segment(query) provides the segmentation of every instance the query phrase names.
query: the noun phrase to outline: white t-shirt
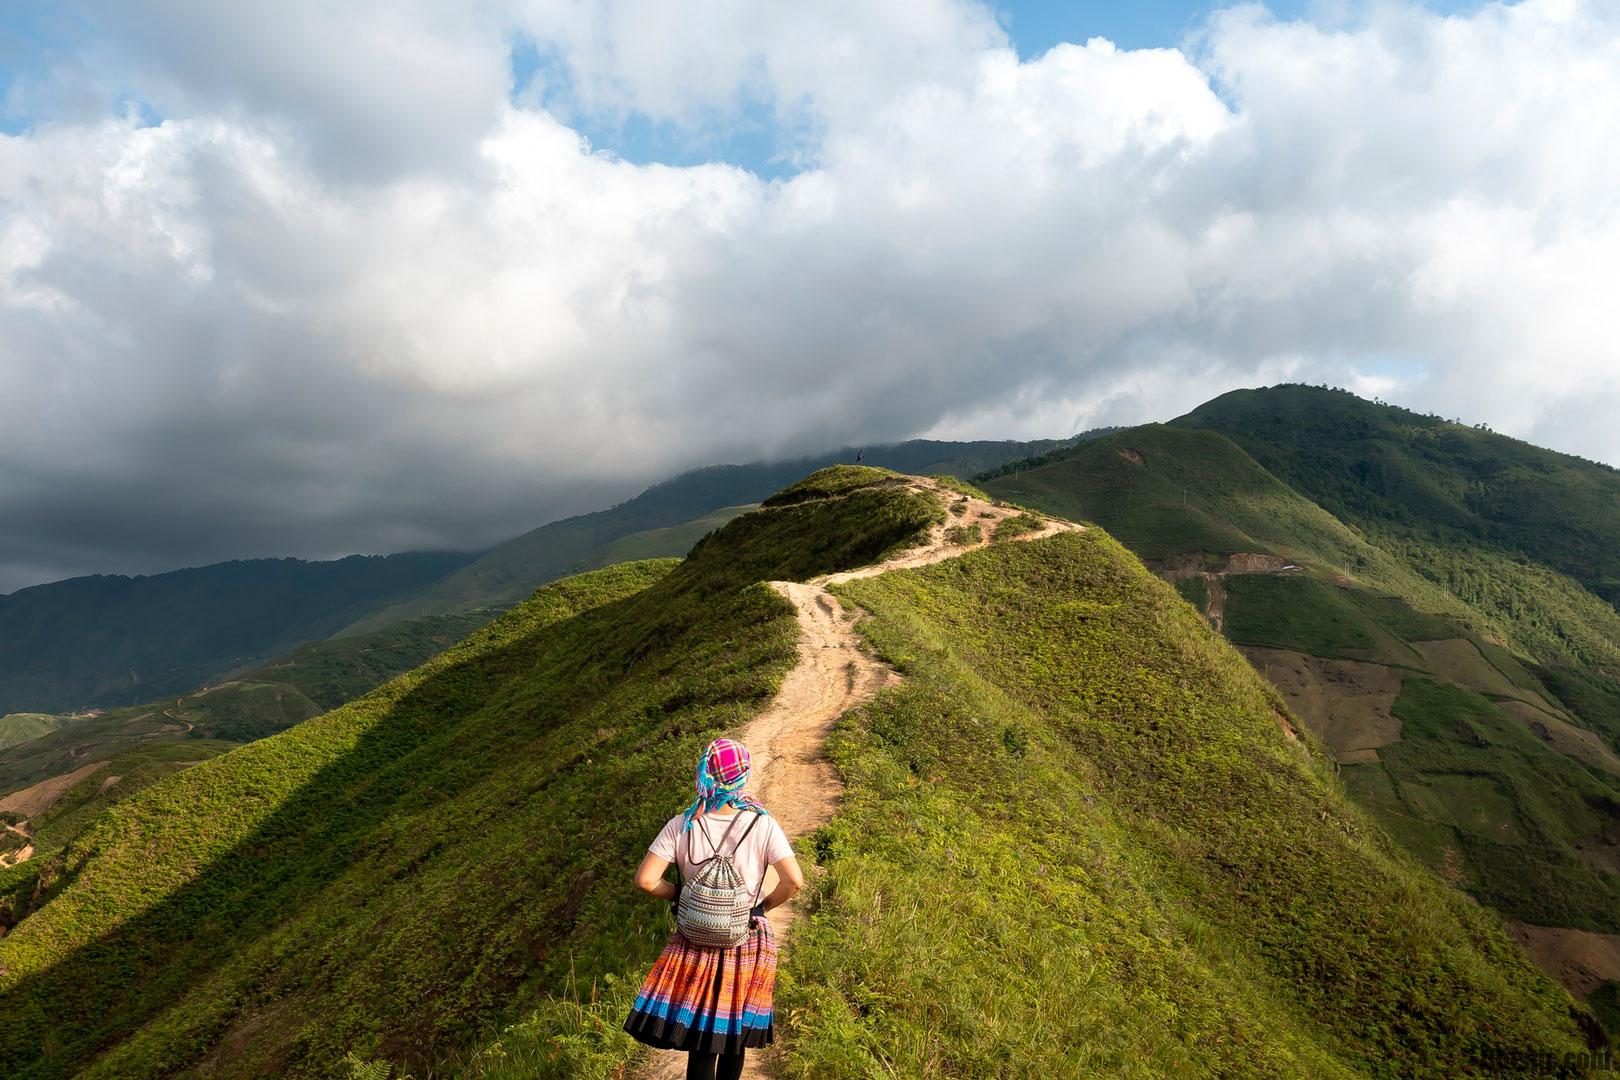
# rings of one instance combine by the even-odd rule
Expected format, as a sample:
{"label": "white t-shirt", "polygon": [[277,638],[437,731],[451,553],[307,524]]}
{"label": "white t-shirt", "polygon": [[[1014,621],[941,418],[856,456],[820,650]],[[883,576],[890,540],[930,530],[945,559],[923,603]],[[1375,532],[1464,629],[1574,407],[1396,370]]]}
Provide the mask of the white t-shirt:
{"label": "white t-shirt", "polygon": [[[689,880],[700,872],[700,865],[714,855],[728,827],[735,825],[724,842],[725,852],[737,849],[734,861],[751,895],[758,895],[767,867],[794,854],[787,837],[776,819],[766,814],[754,823],[752,811],[743,811],[731,817],[708,812],[694,822],[691,831],[683,833],[684,815],[679,814],[669,820],[648,848],[651,853],[670,862],[678,862],[683,878]],[[748,834],[739,846],[738,840],[746,829]]]}

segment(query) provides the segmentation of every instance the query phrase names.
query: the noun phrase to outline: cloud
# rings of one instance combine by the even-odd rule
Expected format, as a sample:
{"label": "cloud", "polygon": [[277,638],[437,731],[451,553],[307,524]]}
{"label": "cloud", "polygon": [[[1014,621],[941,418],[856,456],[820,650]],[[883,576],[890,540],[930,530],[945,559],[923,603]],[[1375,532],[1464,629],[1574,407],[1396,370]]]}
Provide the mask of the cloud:
{"label": "cloud", "polygon": [[[86,570],[147,570],[238,555],[484,545],[687,466],[921,434],[1028,436],[1171,416],[1226,388],[1289,377],[1351,386],[1619,463],[1620,358],[1607,302],[1620,243],[1616,145],[1596,135],[1620,123],[1620,19],[1605,5],[1535,0],[1452,18],[1385,4],[1336,29],[1276,20],[1253,6],[1217,13],[1183,49],[1123,51],[1097,39],[1020,63],[988,8],[945,1],[821,8],[700,3],[670,22],[662,5],[534,2],[456,15],[440,5],[285,5],[274,12],[188,4],[96,6],[80,52],[107,102],[141,100],[151,111],[48,112],[0,148],[0,589]],[[591,147],[571,125],[586,114],[634,114],[688,126],[723,125],[764,103],[797,143],[801,168],[774,182],[732,165],[634,165]],[[545,50],[549,85],[514,103],[505,56],[517,39]]]}

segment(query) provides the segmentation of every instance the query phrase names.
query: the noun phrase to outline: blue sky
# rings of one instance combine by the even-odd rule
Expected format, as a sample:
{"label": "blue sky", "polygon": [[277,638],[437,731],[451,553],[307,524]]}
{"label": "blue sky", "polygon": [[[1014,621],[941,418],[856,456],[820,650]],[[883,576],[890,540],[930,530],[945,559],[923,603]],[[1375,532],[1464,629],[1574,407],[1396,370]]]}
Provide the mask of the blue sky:
{"label": "blue sky", "polygon": [[[1175,45],[1213,10],[1231,4],[1189,3],[1184,0],[1129,0],[1125,2],[1026,0],[1008,0],[996,6],[1007,16],[1006,24],[1022,58],[1037,56],[1061,41],[1082,42],[1095,35],[1108,38],[1121,47],[1133,49]],[[1265,6],[1281,19],[1310,18],[1319,22],[1332,17],[1332,12],[1350,9],[1356,5],[1308,0],[1270,0]],[[1479,7],[1479,0],[1431,0],[1424,6],[1439,12],[1467,11]]]}
{"label": "blue sky", "polygon": [[[1126,2],[1095,0],[1006,0],[994,5],[1022,60],[1037,58],[1061,42],[1081,44],[1095,37],[1106,38],[1123,49],[1176,47],[1214,11],[1234,4],[1179,0],[1133,0]],[[790,174],[795,166],[785,157],[788,141],[777,128],[771,110],[755,104],[710,130],[698,133],[667,123],[655,123],[638,114],[626,117],[570,116],[570,121],[599,149],[607,149],[637,164],[655,161],[682,166],[718,159],[742,166],[768,179]],[[1341,17],[1360,6],[1314,0],[1271,0],[1263,5],[1280,19],[1309,19],[1322,23]],[[521,93],[538,73],[566,82],[566,78],[527,42],[519,41],[512,51],[512,71],[515,88]],[[1425,0],[1423,6],[1445,14],[1480,7],[1480,0]]]}
{"label": "blue sky", "polygon": [[[1061,42],[1083,43],[1093,37],[1105,37],[1124,49],[1175,47],[1213,11],[1231,5],[1180,0],[1133,0],[1129,3],[1092,1],[1005,0],[994,5],[1022,60],[1037,57]],[[783,157],[788,142],[768,108],[755,104],[710,130],[697,133],[636,114],[621,117],[569,116],[596,148],[609,150],[630,161],[687,165],[713,160],[729,161],[769,178],[789,174],[794,165]],[[86,21],[61,5],[33,0],[9,0],[0,6],[0,86],[9,89],[17,78],[36,80],[86,42]],[[540,72],[562,82],[558,69],[526,40],[515,41],[511,55],[512,78],[519,95]],[[1279,18],[1309,18],[1319,22],[1360,6],[1313,0],[1272,0],[1264,5]],[[0,112],[0,131],[15,134],[28,129],[38,117],[31,115],[26,102],[10,101]],[[114,106],[121,111],[133,108],[150,123],[162,118],[148,103],[126,94]],[[1478,8],[1480,0],[1425,0],[1424,6],[1443,13]]]}

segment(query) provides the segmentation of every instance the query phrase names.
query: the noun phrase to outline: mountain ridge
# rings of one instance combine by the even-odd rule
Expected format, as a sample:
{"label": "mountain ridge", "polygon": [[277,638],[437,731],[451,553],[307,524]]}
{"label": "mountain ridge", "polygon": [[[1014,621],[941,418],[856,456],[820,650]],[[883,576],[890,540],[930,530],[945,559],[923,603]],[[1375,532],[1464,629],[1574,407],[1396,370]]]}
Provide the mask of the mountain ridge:
{"label": "mountain ridge", "polygon": [[[1524,553],[1512,555],[1484,528],[1424,520],[1411,493],[1385,499],[1379,480],[1360,492],[1356,462],[1395,455],[1381,440],[1387,429],[1411,423],[1438,439],[1488,448],[1483,462],[1449,471],[1440,455],[1426,459],[1423,492],[1473,491],[1471,479],[1529,451],[1496,435],[1315,388],[1287,387],[1230,394],[1169,425],[1149,425],[1021,465],[1009,465],[981,483],[997,494],[1102,523],[1172,583],[1266,675],[1333,754],[1349,791],[1430,868],[1501,911],[1552,972],[1596,999],[1620,989],[1620,923],[1620,691],[1612,682],[1620,618],[1609,603],[1563,572]],[[1338,491],[1337,506],[1360,515],[1344,521],[1268,469],[1236,441],[1252,424],[1309,491]],[[1587,511],[1577,505],[1572,523],[1547,522],[1555,554],[1581,532]],[[1608,474],[1574,458],[1533,454],[1545,467],[1570,467],[1606,483]],[[1236,400],[1241,423],[1216,423]],[[1268,412],[1273,397],[1285,398],[1289,408]],[[1316,402],[1325,412],[1300,421]]]}
{"label": "mountain ridge", "polygon": [[[1033,1076],[1134,1067],[1173,1074],[1446,1076],[1580,1051],[1582,1010],[1531,967],[1478,907],[1421,870],[1343,799],[1329,766],[1284,733],[1282,700],[1175,593],[1098,528],[1009,544],[998,527],[989,542],[948,561],[833,584],[839,599],[870,614],[855,629],[903,680],[839,722],[830,750],[847,794],[830,824],[794,841],[816,884],[793,936],[782,992],[784,1066],[794,1075],[862,1077],[881,1061],[909,1073],[934,1060],[977,1076],[996,1063]],[[335,1076],[359,1063],[483,1076],[608,1075],[636,1059],[617,1022],[636,981],[668,932],[665,910],[631,895],[627,876],[651,834],[687,796],[690,762],[707,739],[757,717],[796,662],[794,609],[763,583],[856,569],[904,552],[929,530],[972,536],[953,499],[924,498],[902,483],[857,482],[738,517],[699,544],[682,564],[626,564],[551,584],[450,651],[354,703],[160,781],[106,813],[58,859],[0,872],[0,895],[21,915],[0,942],[0,1065],[21,1078],[171,1074]],[[579,821],[593,823],[593,844],[575,842]],[[1021,529],[1045,523],[1016,511]]]}

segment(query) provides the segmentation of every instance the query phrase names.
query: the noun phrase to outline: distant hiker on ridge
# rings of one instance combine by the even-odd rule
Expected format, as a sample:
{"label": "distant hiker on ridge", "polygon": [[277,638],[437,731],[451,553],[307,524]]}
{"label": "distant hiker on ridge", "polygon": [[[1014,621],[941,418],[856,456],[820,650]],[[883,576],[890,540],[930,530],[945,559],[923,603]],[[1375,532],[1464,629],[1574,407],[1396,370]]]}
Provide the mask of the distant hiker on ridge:
{"label": "distant hiker on ridge", "polygon": [[[708,744],[696,767],[696,801],[683,813],[671,818],[657,835],[635,874],[636,885],[653,896],[671,900],[677,927],[638,993],[624,1029],[637,1040],[657,1048],[688,1051],[687,1080],[736,1080],[741,1075],[746,1048],[767,1046],[773,1039],[773,997],[778,951],[764,913],[785,903],[805,884],[803,875],[782,828],[755,799],[743,793],[752,763],[745,745],[721,737]],[[777,870],[778,884],[760,901],[767,865]],[[681,883],[673,884],[662,879],[671,862],[679,862]],[[729,822],[716,838],[708,819]],[[747,820],[735,842],[730,837]]]}
{"label": "distant hiker on ridge", "polygon": [[862,462],[863,458],[864,450],[858,450],[855,461],[858,464]]}

